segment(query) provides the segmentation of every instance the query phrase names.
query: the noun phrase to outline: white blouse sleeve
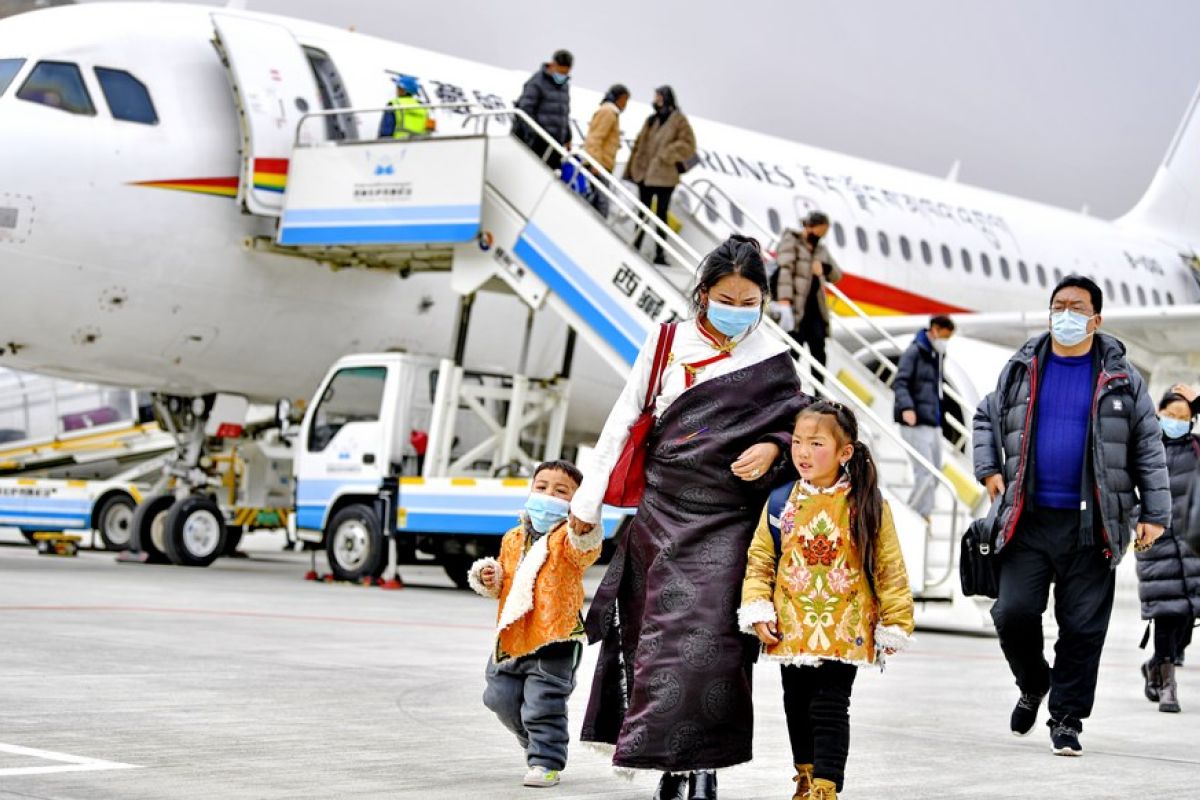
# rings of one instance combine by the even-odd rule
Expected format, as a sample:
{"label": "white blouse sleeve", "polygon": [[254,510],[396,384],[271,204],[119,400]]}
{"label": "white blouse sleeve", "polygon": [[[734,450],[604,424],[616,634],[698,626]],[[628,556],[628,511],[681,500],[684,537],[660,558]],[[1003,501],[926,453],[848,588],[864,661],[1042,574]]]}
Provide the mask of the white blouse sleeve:
{"label": "white blouse sleeve", "polygon": [[657,335],[653,335],[644,345],[631,369],[627,382],[610,412],[593,452],[590,463],[582,481],[571,502],[571,511],[579,520],[591,524],[598,523],[609,479],[628,437],[630,427],[641,414],[657,347]]}

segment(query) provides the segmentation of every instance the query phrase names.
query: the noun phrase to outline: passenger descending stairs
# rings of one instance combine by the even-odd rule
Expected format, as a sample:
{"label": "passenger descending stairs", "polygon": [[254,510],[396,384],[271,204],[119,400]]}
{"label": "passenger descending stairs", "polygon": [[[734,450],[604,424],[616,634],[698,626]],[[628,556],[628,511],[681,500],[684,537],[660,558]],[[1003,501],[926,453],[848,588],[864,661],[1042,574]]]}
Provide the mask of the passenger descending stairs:
{"label": "passenger descending stairs", "polygon": [[[689,317],[687,295],[702,253],[650,217],[650,223],[637,222],[639,212],[647,212],[611,175],[600,189],[608,195],[613,209],[612,220],[605,220],[525,146],[506,135],[486,135],[479,239],[455,246],[451,280],[454,291],[466,295],[499,280],[535,309],[547,307],[560,316],[623,378],[644,342],[660,322]],[[854,386],[830,374],[825,382],[831,395],[857,406],[863,430],[871,433],[873,446],[882,459],[900,460],[906,456],[905,445],[897,438],[888,415],[874,413],[890,403],[890,395],[866,369],[841,349],[830,363],[836,373],[861,385]],[[924,521],[903,503],[906,491],[896,469],[882,475],[884,488],[892,506],[915,595],[942,591],[929,580],[930,540]],[[627,244],[630,223],[664,245],[672,266],[658,269]],[[437,159],[438,136],[419,141],[401,142],[401,147],[422,147],[422,163]],[[765,321],[765,328],[797,351],[802,364],[810,361],[774,323]],[[705,250],[725,235],[709,226],[701,246]],[[961,503],[954,526],[966,524]],[[531,130],[541,133],[533,120],[525,119]],[[944,541],[952,534],[948,529],[935,539]],[[934,572],[944,568],[934,560]],[[684,225],[698,224],[693,216]]]}

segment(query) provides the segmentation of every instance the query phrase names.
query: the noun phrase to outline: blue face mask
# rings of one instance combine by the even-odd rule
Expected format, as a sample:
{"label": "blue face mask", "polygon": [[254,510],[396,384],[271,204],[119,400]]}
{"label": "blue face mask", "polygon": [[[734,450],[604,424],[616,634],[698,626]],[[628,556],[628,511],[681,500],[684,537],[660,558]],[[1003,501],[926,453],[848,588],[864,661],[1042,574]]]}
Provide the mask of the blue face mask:
{"label": "blue face mask", "polygon": [[1068,309],[1050,314],[1052,336],[1056,342],[1065,347],[1072,347],[1081,343],[1090,335],[1087,329],[1088,323],[1093,317],[1083,315]]}
{"label": "blue face mask", "polygon": [[1160,417],[1159,422],[1164,434],[1169,438],[1180,438],[1186,435],[1190,432],[1192,425],[1190,420],[1186,421],[1165,417]]}
{"label": "blue face mask", "polygon": [[761,313],[761,308],[757,306],[746,308],[731,306],[710,300],[707,305],[706,314],[708,321],[721,333],[731,338],[740,335],[759,320]]}
{"label": "blue face mask", "polygon": [[565,84],[569,77],[569,75],[551,71],[550,74],[552,78],[556,84],[561,85]]}
{"label": "blue face mask", "polygon": [[556,526],[560,522],[567,518],[569,510],[569,502],[563,499],[535,492],[528,496],[525,506],[525,510],[532,526],[537,533],[546,533]]}

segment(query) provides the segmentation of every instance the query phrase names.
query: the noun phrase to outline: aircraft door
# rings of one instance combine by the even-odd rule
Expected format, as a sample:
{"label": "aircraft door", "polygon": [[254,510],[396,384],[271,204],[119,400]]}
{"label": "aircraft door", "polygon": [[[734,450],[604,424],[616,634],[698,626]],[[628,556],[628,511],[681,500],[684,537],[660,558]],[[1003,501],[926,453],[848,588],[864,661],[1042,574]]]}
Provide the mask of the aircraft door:
{"label": "aircraft door", "polygon": [[[281,215],[288,163],[297,135],[297,126],[304,113],[322,109],[320,95],[305,52],[288,29],[277,24],[225,14],[212,14],[216,44],[226,68],[239,114],[242,134],[241,165],[238,198],[247,213],[276,217]],[[319,139],[324,127],[313,121],[300,131],[302,145]]]}

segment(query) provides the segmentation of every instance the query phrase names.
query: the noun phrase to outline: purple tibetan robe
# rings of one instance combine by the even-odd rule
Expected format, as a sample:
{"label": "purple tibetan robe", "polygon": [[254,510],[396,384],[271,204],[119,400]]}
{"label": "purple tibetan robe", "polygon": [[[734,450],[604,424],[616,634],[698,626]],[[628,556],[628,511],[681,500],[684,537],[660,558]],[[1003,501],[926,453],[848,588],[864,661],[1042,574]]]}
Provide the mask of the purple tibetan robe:
{"label": "purple tibetan robe", "polygon": [[[812,399],[802,393],[790,353],[781,354],[701,383],[681,394],[659,417],[648,443],[645,495],[596,594],[586,621],[590,641],[603,643],[582,732],[582,740],[615,745],[615,767],[681,772],[717,769],[748,761],[752,758],[751,666],[758,648],[755,640],[738,632],[736,618],[749,545],[771,487],[794,477],[789,456],[794,415]],[[781,457],[767,475],[753,483],[734,477],[729,466],[749,446],[767,440],[781,445]]]}

